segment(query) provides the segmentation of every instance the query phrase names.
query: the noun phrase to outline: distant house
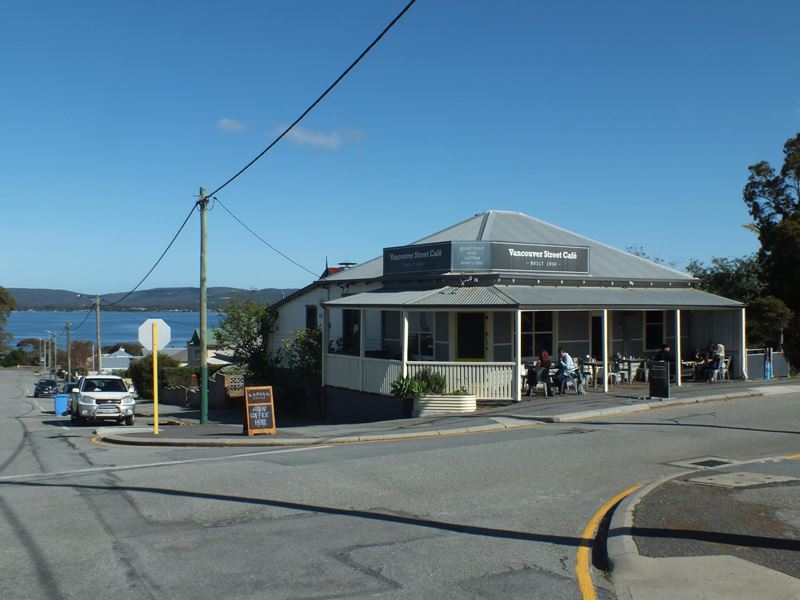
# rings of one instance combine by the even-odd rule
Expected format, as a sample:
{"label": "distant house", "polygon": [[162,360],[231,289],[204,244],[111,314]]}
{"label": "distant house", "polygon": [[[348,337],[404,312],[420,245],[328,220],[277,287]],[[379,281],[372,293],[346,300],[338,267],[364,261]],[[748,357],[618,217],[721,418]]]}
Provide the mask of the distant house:
{"label": "distant house", "polygon": [[[233,354],[225,349],[220,349],[216,343],[216,329],[207,329],[207,364],[212,365],[222,365],[231,364],[230,357]],[[200,366],[200,333],[199,329],[195,329],[192,337],[187,344],[187,363],[191,366]]]}
{"label": "distant house", "polygon": [[128,369],[131,361],[142,357],[140,356],[135,356],[128,353],[120,346],[118,350],[112,353],[102,355],[102,371],[107,373],[113,371]]}

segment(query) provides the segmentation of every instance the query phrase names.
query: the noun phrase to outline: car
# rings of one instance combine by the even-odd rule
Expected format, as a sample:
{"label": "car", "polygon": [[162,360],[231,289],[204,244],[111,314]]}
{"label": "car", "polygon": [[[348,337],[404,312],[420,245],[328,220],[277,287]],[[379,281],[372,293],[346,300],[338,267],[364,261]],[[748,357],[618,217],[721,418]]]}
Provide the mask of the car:
{"label": "car", "polygon": [[36,398],[52,396],[58,391],[58,386],[56,381],[51,379],[40,379],[37,383],[34,390],[34,397]]}
{"label": "car", "polygon": [[80,378],[75,386],[71,391],[69,397],[69,410],[71,421],[78,424],[99,420],[114,420],[122,424],[133,425],[135,418],[135,401],[130,390],[121,377],[110,375],[91,375]]}

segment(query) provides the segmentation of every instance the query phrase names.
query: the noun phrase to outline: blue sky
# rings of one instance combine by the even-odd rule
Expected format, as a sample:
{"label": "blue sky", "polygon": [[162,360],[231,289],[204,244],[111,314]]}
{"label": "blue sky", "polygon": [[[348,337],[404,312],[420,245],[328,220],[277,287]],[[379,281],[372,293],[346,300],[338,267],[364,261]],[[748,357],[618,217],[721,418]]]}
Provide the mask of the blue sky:
{"label": "blue sky", "polygon": [[[218,195],[227,207],[269,242],[316,273],[326,262],[362,261],[379,255],[384,246],[402,245],[488,209],[520,211],[616,247],[642,246],[650,254],[684,266],[688,260],[747,254],[757,249],[757,239],[741,226],[750,220],[740,196],[749,164],[765,159],[779,166],[783,141],[800,131],[800,78],[795,74],[800,3],[789,1],[564,2],[421,0],[289,138]],[[128,291],[155,262],[191,208],[200,185],[213,190],[259,152],[341,72],[405,4],[405,0],[157,2],[7,0],[0,5],[0,71],[5,83],[0,99],[0,155],[5,258],[0,264],[0,286],[66,288],[89,293]],[[251,288],[304,286],[312,276],[266,248],[217,205],[209,214],[209,284]],[[199,219],[197,214],[143,288],[199,285]]]}

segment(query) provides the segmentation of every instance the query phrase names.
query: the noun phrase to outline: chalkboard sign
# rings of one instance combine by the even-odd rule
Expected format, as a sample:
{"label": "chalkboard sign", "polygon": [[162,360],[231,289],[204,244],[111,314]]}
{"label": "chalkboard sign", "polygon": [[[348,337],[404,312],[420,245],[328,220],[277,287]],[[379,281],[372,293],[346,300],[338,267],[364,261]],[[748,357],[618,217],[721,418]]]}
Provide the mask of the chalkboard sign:
{"label": "chalkboard sign", "polygon": [[273,395],[271,386],[261,386],[257,387],[245,387],[245,407],[246,429],[248,437],[257,434],[276,434],[276,428],[274,410]]}
{"label": "chalkboard sign", "polygon": [[651,398],[670,398],[670,363],[665,361],[651,361],[649,372],[649,394]]}

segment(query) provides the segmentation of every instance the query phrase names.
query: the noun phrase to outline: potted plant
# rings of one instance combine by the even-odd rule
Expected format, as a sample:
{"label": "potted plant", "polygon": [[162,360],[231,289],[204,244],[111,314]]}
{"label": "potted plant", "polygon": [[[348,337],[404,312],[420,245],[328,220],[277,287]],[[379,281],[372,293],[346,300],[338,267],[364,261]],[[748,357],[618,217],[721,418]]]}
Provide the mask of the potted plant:
{"label": "potted plant", "polygon": [[477,397],[473,394],[469,394],[463,387],[453,392],[446,393],[446,379],[444,375],[428,369],[424,369],[411,377],[398,377],[392,384],[392,394],[403,403],[403,414],[404,418],[410,417],[469,412],[475,412],[477,404]]}

